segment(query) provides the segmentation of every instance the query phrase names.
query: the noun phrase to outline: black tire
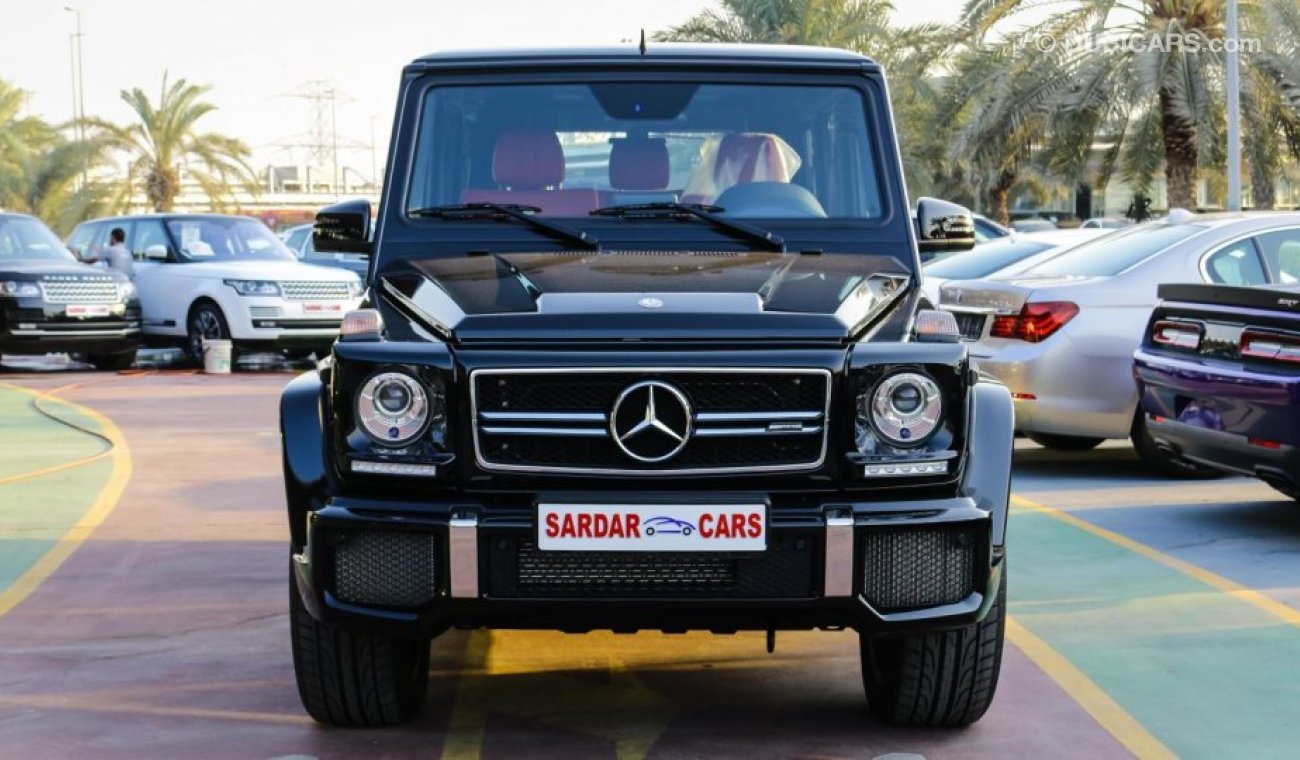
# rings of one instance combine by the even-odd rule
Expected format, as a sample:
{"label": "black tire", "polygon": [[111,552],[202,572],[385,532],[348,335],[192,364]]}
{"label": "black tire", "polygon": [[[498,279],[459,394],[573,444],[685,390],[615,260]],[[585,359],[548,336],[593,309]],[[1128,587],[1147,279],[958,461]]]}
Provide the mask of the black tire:
{"label": "black tire", "polygon": [[860,634],[860,647],[863,681],[870,709],[880,720],[893,725],[919,727],[958,727],[968,725],[980,719],[992,703],[998,682],[1005,631],[1006,559],[995,604],[983,621],[960,628],[934,632],[920,632],[901,635]]}
{"label": "black tire", "polygon": [[134,364],[137,354],[136,350],[111,354],[89,354],[86,358],[98,371],[122,371],[128,369]]}
{"label": "black tire", "polygon": [[[231,335],[228,324],[220,307],[214,302],[202,299],[192,306],[186,320],[187,331],[186,352],[192,361],[201,365],[204,361],[202,343],[203,339],[216,340],[231,340]],[[232,347],[231,365],[235,363],[235,352]]]}
{"label": "black tire", "polygon": [[1154,471],[1166,477],[1188,479],[1209,479],[1223,476],[1220,472],[1174,458],[1162,451],[1155,443],[1146,426],[1146,415],[1139,409],[1132,425],[1131,440],[1135,450],[1144,463]]}
{"label": "black tire", "polygon": [[1034,442],[1045,448],[1060,451],[1086,451],[1097,447],[1105,439],[1086,437],[1041,433],[1028,433],[1027,437]]}
{"label": "black tire", "polygon": [[428,638],[408,639],[336,629],[317,622],[302,604],[291,569],[290,576],[290,611],[293,660],[301,703],[313,719],[321,723],[338,726],[391,726],[409,721],[419,712],[425,700],[429,668],[430,642]]}

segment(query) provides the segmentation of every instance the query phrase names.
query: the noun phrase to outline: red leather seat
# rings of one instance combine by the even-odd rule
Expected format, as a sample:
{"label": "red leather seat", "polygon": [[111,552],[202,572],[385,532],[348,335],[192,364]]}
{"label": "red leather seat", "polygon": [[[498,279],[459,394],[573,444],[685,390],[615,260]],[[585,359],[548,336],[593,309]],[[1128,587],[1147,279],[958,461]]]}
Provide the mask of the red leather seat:
{"label": "red leather seat", "polygon": [[608,169],[611,190],[607,194],[606,205],[619,205],[664,202],[676,202],[678,195],[666,189],[671,175],[670,159],[665,138],[621,138],[612,140]]}
{"label": "red leather seat", "polygon": [[549,131],[519,130],[502,133],[497,140],[493,157],[493,180],[500,187],[491,189],[466,189],[462,194],[462,202],[530,205],[540,208],[543,216],[585,216],[600,205],[599,195],[594,188],[561,189],[565,174],[564,154],[557,136]]}
{"label": "red leather seat", "polygon": [[670,177],[670,161],[665,138],[624,138],[612,140],[609,161],[610,187],[616,190],[649,191],[662,190],[667,187]]}

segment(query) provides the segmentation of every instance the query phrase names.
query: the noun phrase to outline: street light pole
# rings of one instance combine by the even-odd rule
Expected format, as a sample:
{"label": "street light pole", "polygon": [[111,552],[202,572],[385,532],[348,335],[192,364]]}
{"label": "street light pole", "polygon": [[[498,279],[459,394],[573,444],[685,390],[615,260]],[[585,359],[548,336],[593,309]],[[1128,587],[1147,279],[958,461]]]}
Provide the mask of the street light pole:
{"label": "street light pole", "polygon": [[1227,160],[1228,171],[1227,184],[1227,207],[1229,211],[1240,211],[1242,206],[1240,110],[1240,84],[1238,26],[1238,0],[1227,0],[1226,35],[1226,74],[1228,155]]}
{"label": "street light pole", "polygon": [[77,70],[76,63],[75,40],[76,34],[68,35],[69,45],[72,106],[72,115],[74,124],[74,128],[79,140],[81,124],[79,123]]}
{"label": "street light pole", "polygon": [[[82,46],[83,35],[81,21],[81,9],[65,6],[63,10],[76,14],[76,32],[70,39],[70,55],[72,51],[71,41],[75,38],[74,103],[74,116],[77,120],[76,134],[79,141],[85,143],[84,76]],[[88,184],[88,172],[87,159],[83,145],[82,188]]]}

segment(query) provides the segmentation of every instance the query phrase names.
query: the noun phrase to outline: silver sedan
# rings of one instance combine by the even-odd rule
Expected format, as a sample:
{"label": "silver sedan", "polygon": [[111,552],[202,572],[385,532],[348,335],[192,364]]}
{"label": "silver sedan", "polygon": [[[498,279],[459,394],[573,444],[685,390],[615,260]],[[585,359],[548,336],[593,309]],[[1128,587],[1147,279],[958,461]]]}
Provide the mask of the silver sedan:
{"label": "silver sedan", "polygon": [[1169,459],[1150,440],[1143,416],[1137,413],[1137,390],[1132,371],[1132,356],[1139,343],[1161,283],[1202,282],[1248,285],[1300,281],[1300,213],[1269,213],[1195,215],[1175,209],[1165,220],[1134,226],[1078,246],[1021,274],[982,280],[948,281],[940,290],[940,307],[954,312],[964,335],[977,336],[970,351],[979,370],[999,378],[1014,394],[1017,428],[1045,447],[1083,451],[1111,438],[1131,438],[1139,454],[1155,468],[1172,475],[1200,475],[1199,470]]}
{"label": "silver sedan", "polygon": [[1015,233],[979,246],[970,251],[953,254],[924,264],[922,291],[934,303],[939,303],[939,290],[943,283],[955,279],[968,279],[1007,275],[1026,271],[1071,247],[1109,232],[1101,229],[1068,229],[1024,234]]}

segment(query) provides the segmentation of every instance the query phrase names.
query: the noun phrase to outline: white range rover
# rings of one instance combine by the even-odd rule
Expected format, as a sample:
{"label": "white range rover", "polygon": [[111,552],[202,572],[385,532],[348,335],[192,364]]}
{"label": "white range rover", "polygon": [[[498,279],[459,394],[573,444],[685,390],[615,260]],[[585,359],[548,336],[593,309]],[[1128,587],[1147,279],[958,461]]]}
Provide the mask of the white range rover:
{"label": "white range rover", "polygon": [[142,305],[144,338],[148,344],[182,344],[195,360],[201,360],[203,339],[231,339],[237,350],[259,349],[286,350],[291,356],[323,351],[335,340],[343,314],[358,307],[365,288],[359,276],[347,270],[302,264],[262,222],[250,217],[207,214],[156,214],[115,217],[88,221],[76,228],[67,243],[75,252],[106,247],[111,230],[120,227],[135,258],[133,279]]}

